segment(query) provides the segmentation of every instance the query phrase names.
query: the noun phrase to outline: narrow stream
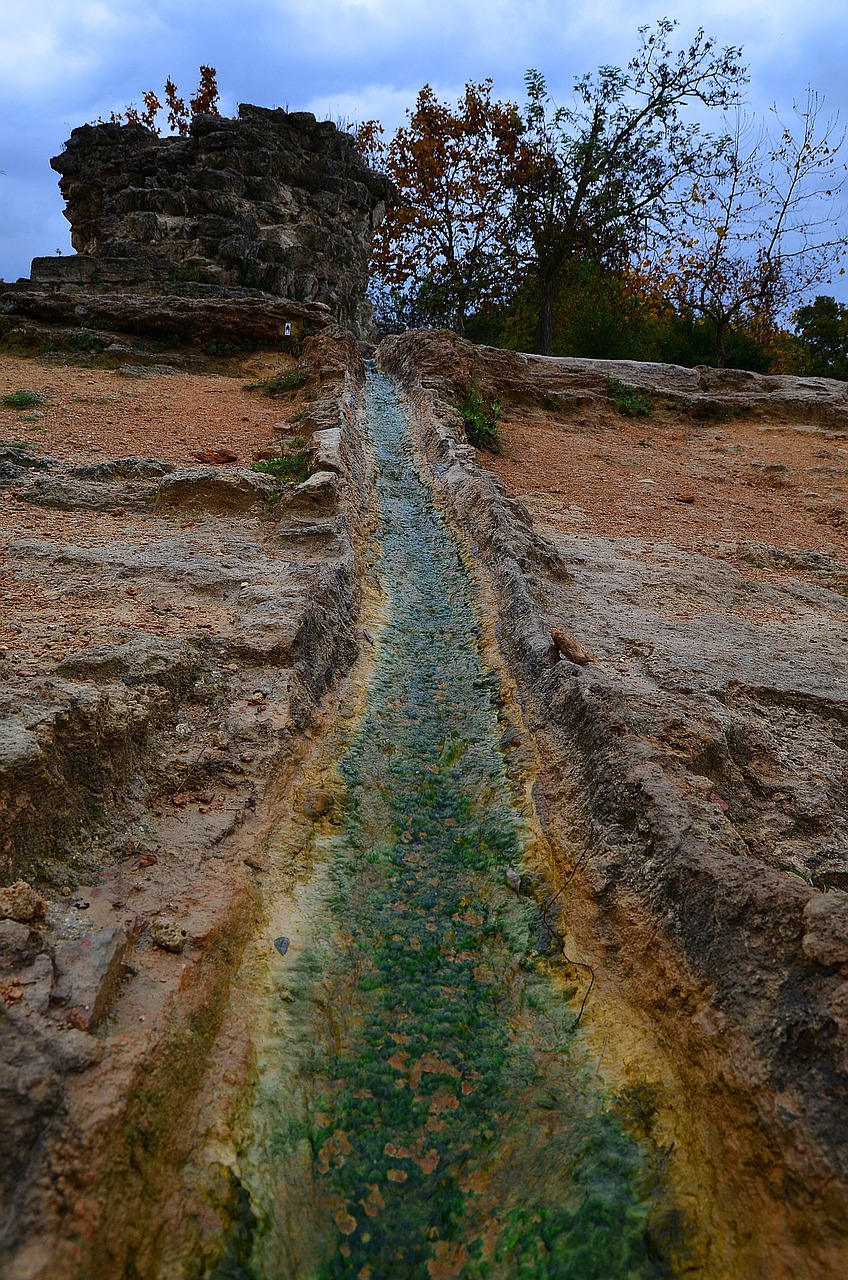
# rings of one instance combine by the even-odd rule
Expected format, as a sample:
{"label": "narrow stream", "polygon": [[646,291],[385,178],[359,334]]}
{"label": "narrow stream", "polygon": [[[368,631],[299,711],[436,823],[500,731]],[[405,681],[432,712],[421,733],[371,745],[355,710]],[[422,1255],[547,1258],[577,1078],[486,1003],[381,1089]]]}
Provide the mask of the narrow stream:
{"label": "narrow stream", "polygon": [[279,958],[277,1037],[266,1053],[248,1190],[254,1209],[215,1278],[405,1280],[484,1277],[601,1280],[670,1275],[657,1242],[670,1231],[656,1153],[636,1138],[623,1102],[606,1094],[575,1026],[586,986],[565,964],[535,900],[514,890],[528,834],[510,795],[497,712],[497,679],[482,665],[471,583],[458,551],[412,461],[409,425],[389,380],[372,372],[367,383],[366,421],[379,471],[380,549],[387,615],[363,715],[339,765],[340,801],[316,834],[316,875],[296,892],[305,942]]}

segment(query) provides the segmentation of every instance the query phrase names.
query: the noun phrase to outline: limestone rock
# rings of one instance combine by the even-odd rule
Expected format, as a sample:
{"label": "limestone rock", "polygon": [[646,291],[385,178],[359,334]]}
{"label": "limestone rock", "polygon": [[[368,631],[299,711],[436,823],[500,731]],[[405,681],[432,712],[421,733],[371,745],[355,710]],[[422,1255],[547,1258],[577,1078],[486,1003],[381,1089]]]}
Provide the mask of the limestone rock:
{"label": "limestone rock", "polygon": [[19,880],[9,886],[0,889],[0,919],[26,923],[43,918],[47,911],[48,904],[41,894],[25,881]]}
{"label": "limestone rock", "polygon": [[342,473],[345,469],[342,457],[342,433],[341,428],[329,428],[313,432],[313,443],[316,449],[316,460],[320,470]]}
{"label": "limestone rock", "polygon": [[803,953],[809,958],[826,967],[848,962],[848,896],[842,893],[817,894],[806,905],[803,915],[805,930],[802,942]]}
{"label": "limestone rock", "polygon": [[[158,338],[178,337],[200,345],[213,341],[241,344],[246,342],[275,346],[284,338],[286,323],[295,331],[307,323],[313,329],[324,327],[333,318],[330,309],[319,303],[300,304],[248,290],[222,290],[226,297],[185,297],[173,292],[150,296],[114,291],[102,292],[95,286],[83,295],[72,288],[64,291],[35,288],[38,262],[36,258],[33,268],[35,274],[31,286],[6,286],[4,300],[11,309],[10,315],[25,315],[43,323],[78,327],[85,326]],[[122,369],[126,376],[143,376],[150,371],[125,364]],[[173,368],[154,365],[154,372],[176,372]],[[72,264],[75,259],[62,259]]]}
{"label": "limestone rock", "polygon": [[275,489],[275,482],[269,475],[249,471],[228,469],[223,471],[211,465],[188,468],[178,468],[162,479],[158,490],[157,509],[163,512],[174,511],[205,511],[227,514],[242,514],[253,509],[263,510]]}
{"label": "limestone rock", "polygon": [[161,949],[176,954],[182,953],[187,943],[188,936],[186,931],[171,920],[159,919],[152,922],[150,926],[149,933],[152,942]]}
{"label": "limestone rock", "polygon": [[105,1013],[122,973],[122,965],[128,942],[126,934],[119,928],[106,928],[86,937],[65,942],[56,949],[55,964],[57,981],[54,1000],[60,996],[67,1011],[66,1019],[82,1030],[92,1030]]}
{"label": "limestone rock", "polygon": [[324,303],[338,319],[360,329],[368,320],[365,292],[371,237],[393,192],[389,181],[367,168],[351,136],[309,114],[240,105],[237,118],[195,116],[189,137],[159,137],[141,125],[98,124],[75,128],[62,153],[50,162],[60,176],[75,251],[88,261],[37,259],[33,278],[43,284],[69,283],[69,272],[88,285],[125,282],[134,290],[181,280],[191,285],[254,288],[276,296]]}
{"label": "limestone rock", "polygon": [[41,936],[25,922],[9,919],[0,920],[0,970],[9,972],[32,963],[41,948]]}
{"label": "limestone rock", "polygon": [[559,654],[577,664],[582,665],[597,661],[595,653],[581,644],[573,636],[561,629],[554,629],[551,633],[551,638]]}
{"label": "limestone rock", "polygon": [[306,480],[292,489],[285,491],[281,501],[285,509],[295,512],[308,512],[314,514],[330,514],[335,511],[338,500],[338,481],[334,472],[321,470],[316,472]]}
{"label": "limestone rock", "polygon": [[8,715],[0,723],[0,771],[15,771],[36,763],[42,758],[42,751],[37,738],[18,717]]}

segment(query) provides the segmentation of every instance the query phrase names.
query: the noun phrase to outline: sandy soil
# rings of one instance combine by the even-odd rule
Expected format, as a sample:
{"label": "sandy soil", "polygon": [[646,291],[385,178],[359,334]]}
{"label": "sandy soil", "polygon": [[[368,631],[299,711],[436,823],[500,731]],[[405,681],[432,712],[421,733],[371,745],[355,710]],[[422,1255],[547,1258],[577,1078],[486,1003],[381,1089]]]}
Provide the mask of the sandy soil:
{"label": "sandy soil", "polygon": [[[202,376],[177,373],[134,376],[115,370],[46,364],[10,356],[0,356],[0,397],[23,389],[40,392],[46,399],[37,412],[0,406],[0,443],[25,442],[36,453],[76,464],[126,456],[161,459],[182,466],[200,465],[204,451],[227,450],[233,457],[232,465],[248,466],[278,443],[286,431],[296,432],[303,401],[295,396],[272,398],[245,389],[245,382],[268,376],[286,362],[287,357],[257,355],[238,374]],[[33,664],[52,663],[91,643],[120,643],[138,632],[163,636],[180,634],[221,621],[213,610],[208,617],[191,604],[175,609],[173,601],[138,600],[131,584],[120,597],[105,598],[84,576],[63,584],[29,580],[4,570],[0,558],[0,656],[9,659],[21,675],[34,674]],[[99,547],[114,541],[148,543],[173,536],[174,522],[130,515],[120,507],[111,513],[50,510],[19,501],[13,485],[0,488],[0,556],[12,540],[45,539],[78,547]],[[181,531],[194,527],[194,520],[179,522]]]}
{"label": "sandy soil", "polygon": [[[510,493],[523,499],[537,518],[563,532],[667,541],[680,548],[716,558],[732,556],[739,541],[753,540],[786,549],[812,549],[843,560],[848,534],[848,441],[816,429],[791,428],[741,419],[715,426],[672,425],[641,419],[562,421],[533,414],[502,423],[503,455],[482,454],[480,460],[501,477]],[[752,569],[736,564],[744,572],[763,580],[786,576],[779,570]]]}
{"label": "sandy soil", "polygon": [[[271,398],[244,389],[247,380],[269,376],[268,359],[259,358],[234,377],[175,373],[133,377],[115,370],[44,364],[9,356],[0,356],[0,396],[23,389],[41,392],[46,398],[39,415],[0,406],[0,443],[26,441],[45,454],[74,463],[121,456],[154,457],[189,466],[199,451],[224,448],[237,454],[237,463],[248,466],[255,452],[274,443],[274,424],[287,421],[296,410],[295,398]],[[275,368],[286,361],[286,357],[275,357]]]}

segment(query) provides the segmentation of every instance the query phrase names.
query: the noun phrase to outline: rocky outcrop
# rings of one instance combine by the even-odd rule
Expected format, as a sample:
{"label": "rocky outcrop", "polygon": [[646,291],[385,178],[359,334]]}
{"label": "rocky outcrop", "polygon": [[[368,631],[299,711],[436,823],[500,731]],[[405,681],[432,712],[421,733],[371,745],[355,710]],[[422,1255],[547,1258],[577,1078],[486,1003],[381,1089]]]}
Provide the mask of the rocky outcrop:
{"label": "rocky outcrop", "polygon": [[[254,347],[297,349],[294,344],[303,334],[320,330],[334,319],[330,308],[322,303],[297,303],[246,290],[176,285],[159,295],[135,294],[113,290],[97,283],[78,288],[40,288],[9,286],[5,293],[6,313],[0,313],[0,340],[5,335],[9,346],[26,347],[29,343],[26,325],[29,321],[36,342],[45,336],[44,326],[88,332],[88,339],[76,344],[77,351],[108,349],[108,333],[142,335],[157,342],[159,349],[191,345],[221,350],[248,350]],[[76,265],[76,259],[63,259],[67,262]]]}
{"label": "rocky outcrop", "polygon": [[722,422],[744,414],[748,419],[798,424],[802,430],[814,424],[830,432],[848,432],[848,383],[836,379],[757,374],[749,371],[698,366],[692,369],[676,365],[633,361],[541,356],[476,345],[444,331],[422,331],[420,337],[410,336],[404,349],[414,346],[417,372],[453,403],[474,383],[483,398],[499,401],[506,414],[515,408],[536,409],[564,418],[592,409],[611,407],[611,378],[647,394],[655,421],[670,415],[677,421]]}
{"label": "rocky outcrop", "polygon": [[[11,1279],[165,1274],[164,1253],[176,1246],[194,1259],[238,1217],[238,1196],[226,1190],[186,1213],[183,1168],[204,1140],[211,1112],[233,1106],[250,1086],[252,1063],[246,1034],[213,1083],[212,1100],[200,1101],[210,1054],[230,1008],[233,977],[262,910],[271,862],[264,845],[304,758],[321,706],[357,655],[358,566],[368,469],[355,426],[361,365],[356,343],[322,335],[315,343],[315,420],[336,437],[331,492],[316,504],[308,481],[302,500],[285,501],[270,477],[228,468],[179,469],[154,459],[124,458],[77,468],[45,459],[38,469],[21,450],[12,480],[22,501],[50,499],[37,485],[45,478],[59,487],[55,536],[20,538],[4,549],[9,577],[47,590],[85,578],[98,596],[143,598],[157,615],[201,609],[203,621],[169,637],[141,630],[25,669],[0,650],[0,826],[0,1088],[0,1274]],[[102,495],[145,512],[145,523],[119,536],[76,538],[73,512],[102,510]],[[315,442],[319,461],[333,441]],[[203,1176],[224,1172],[205,1161]]]}
{"label": "rocky outcrop", "polygon": [[98,124],[75,128],[63,152],[50,162],[59,173],[76,255],[35,258],[29,279],[0,287],[0,345],[17,354],[41,354],[87,362],[120,363],[130,353],[148,365],[163,349],[178,350],[177,362],[186,368],[195,364],[197,347],[215,358],[264,348],[298,352],[302,340],[336,322],[360,338],[368,336],[372,319],[366,289],[372,234],[394,192],[389,180],[367,168],[351,136],[311,115],[242,105],[236,118],[196,116],[187,137],[160,137],[142,125]]}
{"label": "rocky outcrop", "polygon": [[36,259],[32,279],[40,284],[88,283],[118,271],[136,284],[161,284],[165,280],[250,288],[295,301],[327,304],[337,319],[357,331],[366,319],[364,302],[371,237],[392,191],[387,180],[368,169],[350,136],[311,115],[241,105],[237,117],[195,116],[189,136],[160,138],[141,125],[98,124],[75,128],[63,152],[50,162],[59,173],[77,259]]}

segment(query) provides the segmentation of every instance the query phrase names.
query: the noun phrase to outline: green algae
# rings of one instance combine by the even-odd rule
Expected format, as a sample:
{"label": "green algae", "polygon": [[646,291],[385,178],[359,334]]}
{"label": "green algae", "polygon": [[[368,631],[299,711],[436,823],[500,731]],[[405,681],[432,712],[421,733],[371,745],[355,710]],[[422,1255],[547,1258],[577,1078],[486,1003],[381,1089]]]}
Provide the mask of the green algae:
{"label": "green algae", "polygon": [[261,1086],[259,1155],[264,1189],[254,1193],[255,1230],[217,1277],[436,1280],[440,1277],[581,1280],[625,1280],[670,1274],[651,1243],[650,1220],[662,1193],[650,1147],[631,1136],[615,1101],[605,1093],[575,1027],[576,1011],[552,981],[562,956],[542,943],[539,903],[512,891],[506,869],[520,870],[528,833],[510,795],[497,716],[497,684],[483,668],[468,572],[411,460],[408,425],[388,380],[370,375],[367,417],[379,473],[381,570],[389,611],[362,720],[339,766],[344,795],[340,811],[315,842],[321,872],[303,899],[311,940],[285,972],[287,997]]}

